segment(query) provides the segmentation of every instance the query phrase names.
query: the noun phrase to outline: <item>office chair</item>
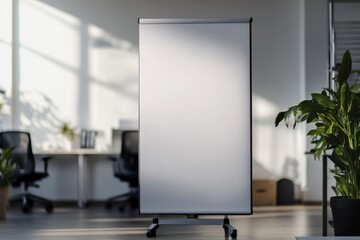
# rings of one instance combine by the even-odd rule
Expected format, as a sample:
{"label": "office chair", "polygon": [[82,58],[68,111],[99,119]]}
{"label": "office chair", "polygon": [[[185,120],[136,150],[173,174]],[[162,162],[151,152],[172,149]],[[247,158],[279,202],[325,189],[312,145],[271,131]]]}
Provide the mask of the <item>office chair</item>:
{"label": "office chair", "polygon": [[24,193],[15,195],[15,196],[9,198],[10,205],[13,203],[20,202],[24,213],[27,213],[31,211],[32,207],[35,202],[40,203],[44,205],[47,212],[53,212],[53,203],[50,201],[42,197],[34,195],[28,192],[28,187],[39,187],[35,182],[44,178],[48,176],[47,167],[48,169],[48,161],[51,157],[45,157],[41,159],[44,161],[44,172],[39,172],[35,171],[35,158],[32,149],[30,134],[26,132],[16,131],[6,131],[4,132],[0,132],[0,148],[5,149],[9,147],[15,147],[12,152],[10,156],[13,159],[18,163],[15,169],[14,174],[15,179],[12,183],[12,187],[19,187],[23,182],[24,186]]}
{"label": "office chair", "polygon": [[113,203],[117,203],[120,204],[119,209],[121,211],[123,211],[127,203],[130,203],[132,208],[136,208],[138,205],[139,191],[138,168],[138,131],[123,131],[121,137],[121,149],[120,158],[110,158],[113,162],[113,166],[114,176],[121,181],[129,182],[130,191],[128,193],[117,195],[107,199],[106,204],[106,208],[111,208]]}

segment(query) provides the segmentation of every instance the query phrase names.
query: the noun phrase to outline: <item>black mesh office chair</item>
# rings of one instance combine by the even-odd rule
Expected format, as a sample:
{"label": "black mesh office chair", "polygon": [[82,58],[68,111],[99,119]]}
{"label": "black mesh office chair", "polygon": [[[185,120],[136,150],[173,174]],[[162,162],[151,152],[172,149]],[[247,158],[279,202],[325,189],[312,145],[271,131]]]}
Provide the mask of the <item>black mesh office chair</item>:
{"label": "black mesh office chair", "polygon": [[28,188],[32,186],[34,187],[38,187],[35,182],[44,178],[48,176],[47,170],[49,157],[43,158],[44,162],[44,172],[35,172],[35,158],[32,149],[30,134],[26,132],[16,131],[8,131],[4,132],[0,132],[0,145],[1,149],[5,149],[9,147],[15,147],[11,154],[11,158],[15,160],[17,164],[14,174],[15,180],[12,184],[13,187],[20,187],[22,182],[24,185],[24,193],[13,196],[8,199],[10,204],[18,202],[22,203],[22,210],[25,214],[31,211],[32,207],[35,202],[39,203],[44,204],[47,212],[53,212],[53,203],[50,201],[42,197],[34,195],[28,192]]}
{"label": "black mesh office chair", "polygon": [[138,131],[123,131],[121,139],[121,149],[120,158],[110,158],[113,162],[113,166],[114,176],[121,181],[125,181],[129,183],[130,191],[127,193],[115,196],[108,199],[107,198],[106,205],[107,208],[111,208],[113,204],[120,204],[119,209],[121,211],[123,211],[127,203],[131,203],[131,206],[135,209],[138,205],[139,190],[138,169]]}

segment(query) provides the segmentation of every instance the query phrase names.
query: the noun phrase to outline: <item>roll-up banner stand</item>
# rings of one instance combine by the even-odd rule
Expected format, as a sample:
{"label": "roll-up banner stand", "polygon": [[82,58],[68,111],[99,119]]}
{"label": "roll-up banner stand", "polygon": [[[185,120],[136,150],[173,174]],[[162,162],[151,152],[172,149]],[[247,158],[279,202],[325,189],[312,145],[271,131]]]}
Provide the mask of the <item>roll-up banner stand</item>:
{"label": "roll-up banner stand", "polygon": [[[153,215],[180,214],[195,217],[199,223],[198,215],[244,215],[252,214],[252,153],[251,140],[252,136],[251,89],[251,28],[252,18],[244,19],[139,19],[139,64],[140,68],[139,93],[139,135],[140,213]],[[153,224],[158,225],[148,230],[148,236],[154,236],[161,219],[155,218]],[[236,235],[236,229],[225,229],[225,235]],[[229,219],[225,216],[224,222]]]}

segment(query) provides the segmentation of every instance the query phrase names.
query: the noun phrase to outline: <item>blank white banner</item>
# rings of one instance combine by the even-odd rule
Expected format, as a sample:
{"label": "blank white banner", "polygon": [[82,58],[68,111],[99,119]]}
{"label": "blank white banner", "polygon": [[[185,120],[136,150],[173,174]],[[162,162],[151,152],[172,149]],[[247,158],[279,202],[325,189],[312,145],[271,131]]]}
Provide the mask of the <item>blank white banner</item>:
{"label": "blank white banner", "polygon": [[140,20],[139,28],[140,40],[140,114],[139,118],[140,134],[139,146],[140,160],[140,213],[145,214],[252,214],[251,193],[251,39],[251,20],[150,20]]}

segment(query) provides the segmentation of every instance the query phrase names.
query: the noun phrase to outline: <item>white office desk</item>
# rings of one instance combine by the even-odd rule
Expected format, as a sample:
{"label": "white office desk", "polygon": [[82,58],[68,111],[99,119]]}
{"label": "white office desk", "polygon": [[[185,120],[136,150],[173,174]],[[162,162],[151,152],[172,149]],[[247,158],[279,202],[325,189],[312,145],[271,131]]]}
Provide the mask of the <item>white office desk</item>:
{"label": "white office desk", "polygon": [[86,177],[87,167],[87,156],[119,156],[119,151],[111,150],[102,150],[102,151],[94,149],[87,149],[83,149],[61,150],[34,150],[34,155],[39,156],[44,156],[44,155],[56,157],[57,156],[77,156],[78,164],[78,184],[77,188],[78,192],[78,207],[83,208],[87,203],[87,185],[86,187],[87,181]]}

